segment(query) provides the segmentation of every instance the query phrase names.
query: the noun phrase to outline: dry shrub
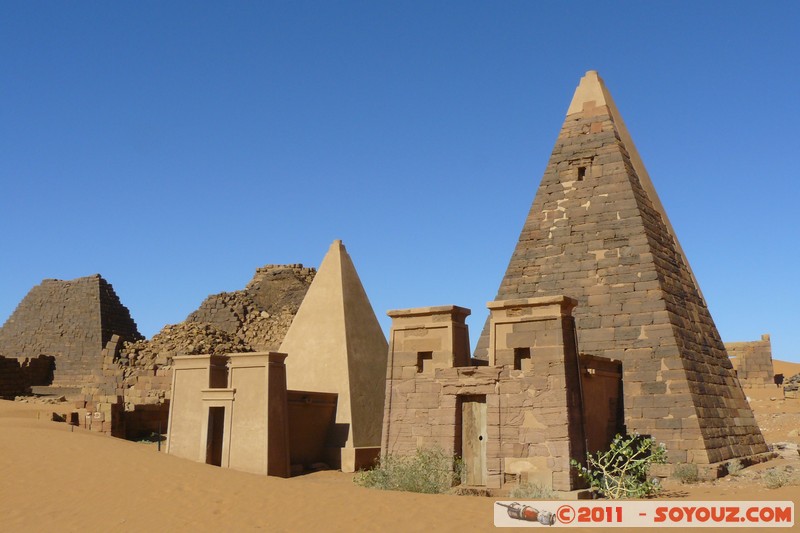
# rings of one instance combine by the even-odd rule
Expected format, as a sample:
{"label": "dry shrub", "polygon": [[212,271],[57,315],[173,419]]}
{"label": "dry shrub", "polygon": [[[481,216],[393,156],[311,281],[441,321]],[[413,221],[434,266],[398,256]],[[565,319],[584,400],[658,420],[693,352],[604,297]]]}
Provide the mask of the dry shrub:
{"label": "dry shrub", "polygon": [[558,499],[557,494],[551,489],[535,483],[525,483],[517,487],[510,492],[509,498],[513,499],[534,500],[549,500]]}
{"label": "dry shrub", "polygon": [[762,477],[762,481],[767,488],[772,489],[776,489],[786,485],[794,484],[797,481],[792,477],[793,472],[791,468],[783,467],[785,468],[771,468],[763,472]]}
{"label": "dry shrub", "polygon": [[690,463],[680,463],[675,466],[673,473],[673,477],[678,480],[683,484],[693,484],[699,482],[699,471],[697,465]]}
{"label": "dry shrub", "polygon": [[733,459],[727,463],[727,470],[729,475],[736,476],[742,471],[744,467],[740,459]]}
{"label": "dry shrub", "polygon": [[460,482],[461,478],[462,465],[461,460],[450,455],[440,448],[417,449],[416,454],[408,456],[386,455],[381,458],[373,469],[357,472],[354,478],[354,483],[360,486],[371,488],[434,494],[444,493]]}

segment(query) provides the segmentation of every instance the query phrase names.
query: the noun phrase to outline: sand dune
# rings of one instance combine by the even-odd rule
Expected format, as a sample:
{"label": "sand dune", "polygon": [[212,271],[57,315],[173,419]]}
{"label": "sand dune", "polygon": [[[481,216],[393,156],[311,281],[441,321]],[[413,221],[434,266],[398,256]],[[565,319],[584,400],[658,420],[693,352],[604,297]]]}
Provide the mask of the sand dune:
{"label": "sand dune", "polygon": [[778,360],[773,360],[773,368],[775,373],[782,373],[787,379],[796,374],[800,373],[800,363],[780,361]]}
{"label": "sand dune", "polygon": [[447,531],[488,529],[492,527],[492,500],[486,498],[428,495],[375,491],[354,486],[349,475],[338,472],[324,472],[285,480],[221,469],[158,453],[154,445],[130,442],[101,436],[77,428],[71,433],[67,424],[36,420],[37,411],[49,415],[53,408],[0,401],[0,509],[1,531],[124,531],[143,530],[174,531],[313,531],[323,529],[327,531]]}

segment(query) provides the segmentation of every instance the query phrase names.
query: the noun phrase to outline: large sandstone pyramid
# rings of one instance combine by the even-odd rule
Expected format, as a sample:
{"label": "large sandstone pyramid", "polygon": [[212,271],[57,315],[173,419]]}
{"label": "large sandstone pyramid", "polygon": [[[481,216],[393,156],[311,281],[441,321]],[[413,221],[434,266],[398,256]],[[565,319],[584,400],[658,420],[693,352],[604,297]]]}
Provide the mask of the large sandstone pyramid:
{"label": "large sandstone pyramid", "polygon": [[[335,240],[329,249],[279,349],[286,354],[287,387],[293,390],[338,393],[336,423],[341,432],[335,437],[336,446],[352,450],[356,448],[380,447],[388,344],[350,257],[341,241]],[[342,451],[342,469],[353,469],[353,454]]]}
{"label": "large sandstone pyramid", "polygon": [[36,357],[41,354],[55,356],[54,385],[79,387],[87,381],[91,375],[101,370],[103,361],[102,349],[114,334],[124,340],[135,341],[142,338],[127,308],[123,306],[110,283],[97,274],[68,281],[52,279],[47,279],[30,290],[0,330],[0,354],[11,357]]}
{"label": "large sandstone pyramid", "polygon": [[[575,311],[580,351],[623,361],[625,423],[627,431],[651,435],[668,446],[670,461],[708,464],[767,451],[767,447],[735,375],[718,332],[683,251],[621,117],[605,85],[596,72],[590,70],[580,82],[495,300],[564,294],[580,301]],[[486,358],[488,330],[485,326],[474,357]]]}

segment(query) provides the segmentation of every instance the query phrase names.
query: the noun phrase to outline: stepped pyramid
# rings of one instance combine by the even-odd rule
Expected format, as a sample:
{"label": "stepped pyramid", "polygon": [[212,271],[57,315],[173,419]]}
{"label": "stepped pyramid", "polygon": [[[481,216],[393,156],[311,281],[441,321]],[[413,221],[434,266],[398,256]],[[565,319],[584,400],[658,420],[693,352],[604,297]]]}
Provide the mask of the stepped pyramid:
{"label": "stepped pyramid", "polygon": [[98,274],[67,281],[48,278],[30,290],[0,330],[0,354],[10,357],[36,357],[40,354],[55,355],[54,386],[79,387],[88,381],[89,377],[102,371],[103,356],[102,350],[113,335],[118,335],[122,341],[134,341],[142,338],[128,310],[120,301],[112,286]]}
{"label": "stepped pyramid", "polygon": [[[575,312],[580,352],[619,360],[623,362],[624,412],[627,431],[650,435],[668,446],[670,462],[709,464],[768,451],[696,281],[657,194],[609,92],[596,72],[590,70],[580,81],[535,198],[495,299],[502,300],[562,294],[579,300]],[[486,358],[489,329],[485,326],[474,355],[479,359]]]}
{"label": "stepped pyramid", "polygon": [[342,449],[342,471],[353,471],[359,460],[355,449],[372,448],[375,453],[380,449],[388,344],[350,257],[341,241],[336,239],[329,249],[278,351],[289,354],[286,359],[287,389],[295,390],[338,393],[336,432],[330,445]]}

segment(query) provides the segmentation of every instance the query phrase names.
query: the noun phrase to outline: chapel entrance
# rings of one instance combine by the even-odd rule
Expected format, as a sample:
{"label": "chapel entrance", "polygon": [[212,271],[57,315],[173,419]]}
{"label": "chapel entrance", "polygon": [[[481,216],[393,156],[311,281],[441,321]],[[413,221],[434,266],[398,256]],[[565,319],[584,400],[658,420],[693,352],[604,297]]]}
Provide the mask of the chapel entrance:
{"label": "chapel entrance", "polygon": [[462,459],[464,463],[465,485],[481,486],[486,484],[487,472],[486,464],[487,434],[487,419],[486,400],[485,396],[466,396],[461,399],[462,437]]}

